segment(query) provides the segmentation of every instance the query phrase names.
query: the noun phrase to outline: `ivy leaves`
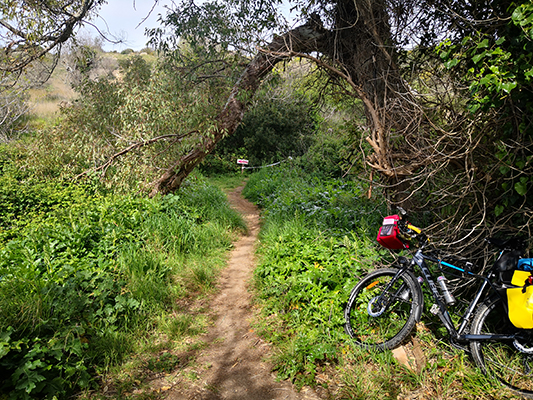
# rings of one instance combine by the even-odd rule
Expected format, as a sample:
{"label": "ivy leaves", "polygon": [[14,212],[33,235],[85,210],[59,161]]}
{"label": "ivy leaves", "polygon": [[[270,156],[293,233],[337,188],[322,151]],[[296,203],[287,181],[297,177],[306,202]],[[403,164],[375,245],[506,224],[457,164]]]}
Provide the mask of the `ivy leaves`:
{"label": "ivy leaves", "polygon": [[518,78],[522,73],[520,67],[513,62],[512,52],[504,50],[503,45],[506,41],[505,36],[491,44],[488,38],[485,38],[481,35],[464,37],[460,44],[453,45],[449,40],[440,44],[438,49],[440,57],[444,62],[444,66],[450,70],[464,66],[468,67],[464,73],[464,79],[467,83],[471,96],[468,107],[470,112],[474,113],[480,110],[501,106],[504,100],[518,85]]}
{"label": "ivy leaves", "polygon": [[519,91],[523,87],[532,83],[533,71],[533,12],[533,5],[530,1],[516,7],[511,15],[511,21],[496,33],[476,31],[469,35],[464,36],[460,42],[454,42],[450,39],[445,40],[437,47],[437,51],[448,70],[456,71],[463,74],[463,80],[467,83],[471,96],[469,103],[469,110],[473,113],[501,106],[510,95]]}
{"label": "ivy leaves", "polygon": [[[460,79],[468,89],[468,97],[466,105],[472,117],[484,122],[488,127],[483,128],[485,139],[494,149],[494,161],[490,162],[484,161],[483,167],[486,172],[487,179],[498,181],[499,191],[492,196],[494,203],[494,214],[498,217],[511,208],[521,207],[528,202],[527,195],[533,184],[531,177],[531,169],[533,165],[531,150],[531,141],[533,134],[530,118],[533,112],[533,103],[530,95],[533,83],[533,2],[524,0],[523,4],[514,5],[507,10],[508,16],[505,23],[486,31],[476,30],[458,40],[446,39],[437,48],[437,52],[442,60],[445,68]],[[490,164],[496,162],[496,169],[492,172]],[[497,122],[494,127],[490,127],[490,122]]]}

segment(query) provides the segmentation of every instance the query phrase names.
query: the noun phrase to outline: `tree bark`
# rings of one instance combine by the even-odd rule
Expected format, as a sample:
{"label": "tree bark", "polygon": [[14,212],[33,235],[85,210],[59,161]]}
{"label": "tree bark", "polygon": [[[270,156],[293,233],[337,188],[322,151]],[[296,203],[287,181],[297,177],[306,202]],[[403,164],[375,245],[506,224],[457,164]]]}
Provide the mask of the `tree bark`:
{"label": "tree bark", "polygon": [[245,111],[262,80],[274,67],[278,62],[290,59],[290,52],[310,52],[318,50],[327,33],[323,28],[319,19],[312,17],[307,23],[281,36],[276,36],[272,42],[267,46],[267,51],[262,51],[250,62],[233,88],[223,109],[215,119],[213,131],[204,133],[204,139],[198,146],[175,162],[155,183],[151,196],[158,194],[166,194],[176,191],[181,185],[184,180],[193,170],[214,148],[217,143],[225,137],[233,134],[241,121]]}
{"label": "tree bark", "polygon": [[325,30],[318,15],[312,15],[307,23],[276,38],[251,61],[232,90],[227,102],[220,114],[216,117],[213,131],[206,133],[202,143],[171,166],[155,184],[151,195],[169,193],[178,189],[184,180],[224,136],[232,135],[242,119],[245,110],[263,77],[269,73],[277,63],[295,56],[305,56],[313,51],[322,54],[327,62],[308,56],[339,79],[347,81],[354,90],[354,96],[361,99],[365,108],[370,133],[366,139],[374,151],[366,160],[370,167],[388,179],[391,184],[396,184],[426,162],[408,147],[400,149],[391,148],[390,142],[391,132],[404,137],[417,135],[418,121],[422,116],[401,76],[396,64],[386,6],[383,1],[355,0],[339,0],[337,4],[333,31]]}
{"label": "tree bark", "polygon": [[400,75],[400,71],[396,63],[396,47],[393,43],[386,2],[382,0],[340,0],[336,2],[335,17],[335,35],[331,35],[329,43],[323,50],[335,65],[341,65],[357,90],[356,94],[364,103],[369,131],[369,135],[366,139],[374,151],[367,159],[367,164],[392,182],[411,174],[418,164],[413,154],[409,157],[404,157],[398,154],[398,149],[391,148],[390,141],[391,132],[404,137],[410,135],[417,127],[417,121],[421,116],[409,89]]}

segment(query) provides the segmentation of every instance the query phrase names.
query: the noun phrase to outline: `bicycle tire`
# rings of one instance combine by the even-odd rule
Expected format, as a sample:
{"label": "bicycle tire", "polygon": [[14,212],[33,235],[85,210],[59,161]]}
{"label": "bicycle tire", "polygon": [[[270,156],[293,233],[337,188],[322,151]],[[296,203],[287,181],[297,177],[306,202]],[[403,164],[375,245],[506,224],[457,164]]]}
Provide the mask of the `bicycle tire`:
{"label": "bicycle tire", "polygon": [[[517,349],[512,341],[485,341],[470,341],[470,348],[473,359],[476,364],[486,376],[497,379],[501,383],[512,391],[526,398],[533,399],[533,354],[528,354]],[[507,316],[506,309],[501,298],[494,298],[480,305],[474,317],[471,327],[471,334],[513,334],[520,331],[525,337],[519,341],[519,346],[521,345],[528,349],[533,349],[533,332],[529,330],[521,330],[513,326]]]}
{"label": "bicycle tire", "polygon": [[354,341],[358,345],[365,348],[380,351],[397,347],[410,335],[416,323],[420,319],[423,307],[423,297],[421,288],[415,277],[408,270],[400,275],[385,298],[385,305],[375,309],[376,300],[382,295],[387,285],[399,270],[394,268],[383,268],[366,275],[352,290],[347,304],[345,308],[345,331]]}

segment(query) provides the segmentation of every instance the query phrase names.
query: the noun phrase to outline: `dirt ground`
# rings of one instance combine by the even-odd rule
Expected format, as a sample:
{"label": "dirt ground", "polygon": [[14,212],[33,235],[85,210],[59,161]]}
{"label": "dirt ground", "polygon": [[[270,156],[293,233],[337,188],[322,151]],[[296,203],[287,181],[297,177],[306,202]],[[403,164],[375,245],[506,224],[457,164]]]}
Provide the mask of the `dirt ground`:
{"label": "dirt ground", "polygon": [[219,290],[209,304],[209,310],[217,317],[203,341],[207,344],[196,357],[193,366],[186,367],[189,371],[181,370],[172,385],[164,388],[165,398],[172,400],[213,400],[217,399],[278,400],[314,400],[320,398],[311,388],[303,388],[299,393],[291,383],[286,381],[278,382],[268,362],[271,349],[268,344],[255,334],[249,323],[252,317],[251,296],[248,290],[254,264],[254,248],[259,228],[259,214],[256,207],[241,196],[242,186],[228,194],[229,201],[244,217],[248,226],[248,234],[239,239],[231,253],[228,265],[223,272],[219,281]]}

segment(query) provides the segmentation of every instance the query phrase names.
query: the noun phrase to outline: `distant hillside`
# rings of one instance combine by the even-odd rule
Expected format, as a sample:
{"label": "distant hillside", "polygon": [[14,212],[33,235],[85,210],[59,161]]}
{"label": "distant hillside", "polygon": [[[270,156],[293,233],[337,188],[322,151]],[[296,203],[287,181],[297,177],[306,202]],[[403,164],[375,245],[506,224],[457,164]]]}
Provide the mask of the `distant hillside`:
{"label": "distant hillside", "polygon": [[[61,104],[67,104],[76,98],[76,93],[72,86],[78,78],[77,73],[72,66],[72,58],[68,54],[62,56],[58,64],[49,80],[38,88],[34,88],[30,90],[30,104],[31,112],[34,117],[45,119],[52,118],[59,110]],[[139,55],[151,62],[155,61],[156,56],[149,54],[145,51],[137,52],[130,50],[126,50],[121,53],[96,51],[96,56],[89,71],[89,77],[92,79],[111,74],[118,77],[119,61],[135,55]]]}

